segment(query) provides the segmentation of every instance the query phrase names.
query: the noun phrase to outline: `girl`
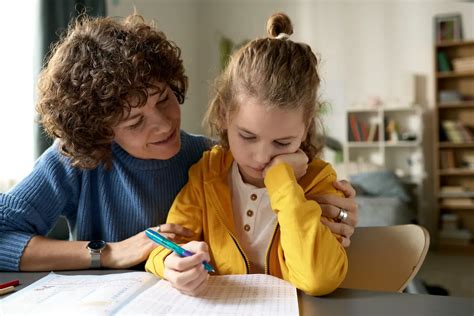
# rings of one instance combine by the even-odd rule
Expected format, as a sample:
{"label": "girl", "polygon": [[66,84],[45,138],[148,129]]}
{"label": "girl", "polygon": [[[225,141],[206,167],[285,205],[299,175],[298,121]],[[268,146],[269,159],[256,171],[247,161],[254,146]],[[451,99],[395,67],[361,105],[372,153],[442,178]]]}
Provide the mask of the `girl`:
{"label": "girl", "polygon": [[347,254],[333,233],[321,221],[321,209],[318,203],[307,199],[305,195],[340,194],[331,186],[337,176],[330,165],[317,158],[319,148],[315,137],[316,127],[315,120],[317,92],[320,81],[317,69],[317,59],[308,45],[294,42],[288,37],[292,34],[292,24],[286,14],[275,14],[268,21],[267,30],[271,38],[254,40],[234,54],[217,84],[217,93],[209,108],[206,119],[212,129],[220,138],[220,145],[205,153],[202,159],[190,169],[189,182],[178,195],[168,215],[167,222],[181,225],[193,231],[192,240],[204,240],[204,242],[191,242],[183,246],[197,254],[183,259],[161,247],[153,250],[146,264],[146,269],[170,281],[174,287],[186,294],[197,295],[205,288],[208,275],[201,262],[208,259],[219,274],[267,273],[287,280],[309,295],[324,295],[336,289],[345,276],[347,269]]}

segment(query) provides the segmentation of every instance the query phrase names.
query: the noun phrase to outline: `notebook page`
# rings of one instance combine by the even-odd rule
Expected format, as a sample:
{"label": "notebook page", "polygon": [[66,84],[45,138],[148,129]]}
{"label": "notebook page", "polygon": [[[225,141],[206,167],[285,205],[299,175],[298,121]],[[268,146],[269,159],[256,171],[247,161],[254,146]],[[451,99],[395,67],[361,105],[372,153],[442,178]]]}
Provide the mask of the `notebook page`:
{"label": "notebook page", "polygon": [[140,292],[160,279],[147,272],[130,272],[116,274],[100,275],[63,275],[52,273],[5,299],[0,302],[0,314],[12,315],[110,315],[129,301]]}
{"label": "notebook page", "polygon": [[269,315],[273,316],[286,315],[298,315],[298,305],[296,288],[289,283],[273,276],[258,274],[244,275],[210,276],[207,290],[198,297],[193,297],[182,294],[171,286],[168,281],[160,281],[140,294],[129,304],[119,311],[118,315],[137,315],[141,314],[156,315],[252,315]]}

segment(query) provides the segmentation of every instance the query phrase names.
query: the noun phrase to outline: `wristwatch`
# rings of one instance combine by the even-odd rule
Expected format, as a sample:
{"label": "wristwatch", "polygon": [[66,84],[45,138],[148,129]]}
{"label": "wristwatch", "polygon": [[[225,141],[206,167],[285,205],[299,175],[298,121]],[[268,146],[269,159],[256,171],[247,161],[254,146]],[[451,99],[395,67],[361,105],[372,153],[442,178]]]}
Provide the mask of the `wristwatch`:
{"label": "wristwatch", "polygon": [[101,266],[101,260],[100,262],[102,252],[105,248],[107,244],[105,241],[101,240],[91,240],[87,245],[87,250],[88,248],[91,256],[91,263],[90,268],[100,268]]}

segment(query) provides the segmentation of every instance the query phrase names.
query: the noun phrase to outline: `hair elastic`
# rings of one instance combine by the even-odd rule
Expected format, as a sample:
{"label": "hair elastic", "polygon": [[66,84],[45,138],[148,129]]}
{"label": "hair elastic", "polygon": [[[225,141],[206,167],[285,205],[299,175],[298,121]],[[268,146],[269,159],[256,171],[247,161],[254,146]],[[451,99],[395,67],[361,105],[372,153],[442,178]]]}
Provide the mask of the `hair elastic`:
{"label": "hair elastic", "polygon": [[285,40],[289,39],[290,35],[285,33],[280,33],[274,38],[276,39],[280,39]]}

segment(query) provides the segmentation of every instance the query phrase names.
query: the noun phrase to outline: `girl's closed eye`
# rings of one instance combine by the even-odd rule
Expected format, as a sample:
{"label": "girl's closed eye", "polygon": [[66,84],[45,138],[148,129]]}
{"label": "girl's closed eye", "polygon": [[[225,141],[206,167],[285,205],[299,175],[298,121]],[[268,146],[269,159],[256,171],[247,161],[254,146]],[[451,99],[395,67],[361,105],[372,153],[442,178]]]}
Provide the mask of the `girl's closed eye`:
{"label": "girl's closed eye", "polygon": [[243,139],[248,141],[255,140],[256,138],[255,136],[247,135],[239,134],[239,136]]}
{"label": "girl's closed eye", "polygon": [[273,142],[278,146],[281,147],[285,147],[290,145],[292,143],[286,143],[277,141]]}

